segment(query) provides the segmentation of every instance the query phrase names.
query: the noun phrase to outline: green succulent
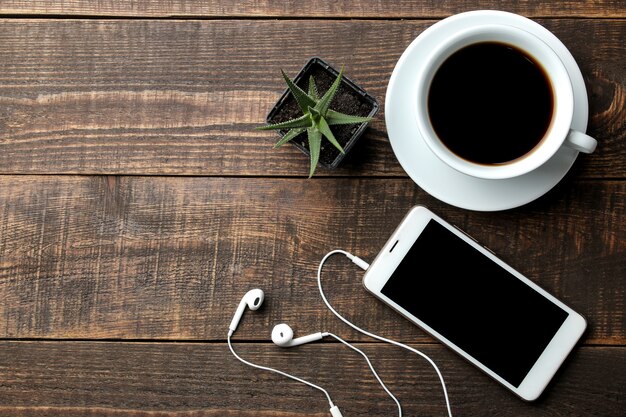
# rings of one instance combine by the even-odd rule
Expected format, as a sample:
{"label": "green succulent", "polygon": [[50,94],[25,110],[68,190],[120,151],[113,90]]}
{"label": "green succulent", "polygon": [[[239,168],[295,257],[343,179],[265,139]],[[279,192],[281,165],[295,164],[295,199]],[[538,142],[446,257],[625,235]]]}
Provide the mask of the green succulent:
{"label": "green succulent", "polygon": [[348,115],[332,110],[329,106],[339,87],[343,72],[343,66],[336,79],[330,87],[320,99],[313,76],[309,77],[308,94],[299,87],[281,70],[283,76],[303,115],[299,117],[284,122],[257,127],[260,130],[275,130],[290,129],[273,147],[278,148],[305,131],[307,133],[311,164],[309,178],[311,178],[319,160],[322,136],[334,145],[341,153],[345,153],[342,147],[335,138],[330,128],[331,125],[351,124],[369,122],[372,117],[363,117]]}

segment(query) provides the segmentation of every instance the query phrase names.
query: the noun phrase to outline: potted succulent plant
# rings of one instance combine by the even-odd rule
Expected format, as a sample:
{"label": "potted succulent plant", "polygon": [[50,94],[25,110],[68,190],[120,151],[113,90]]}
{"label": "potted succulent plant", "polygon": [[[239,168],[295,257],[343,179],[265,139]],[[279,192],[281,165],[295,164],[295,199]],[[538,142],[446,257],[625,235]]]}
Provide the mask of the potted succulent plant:
{"label": "potted succulent plant", "polygon": [[273,147],[278,148],[289,141],[310,157],[310,164],[309,179],[313,174],[318,163],[327,168],[336,168],[344,157],[363,133],[368,123],[377,112],[379,108],[377,101],[343,74],[343,68],[338,71],[319,58],[314,56],[292,80],[282,71],[283,77],[288,87],[266,118],[268,124],[257,128],[261,130],[278,130],[281,138]]}

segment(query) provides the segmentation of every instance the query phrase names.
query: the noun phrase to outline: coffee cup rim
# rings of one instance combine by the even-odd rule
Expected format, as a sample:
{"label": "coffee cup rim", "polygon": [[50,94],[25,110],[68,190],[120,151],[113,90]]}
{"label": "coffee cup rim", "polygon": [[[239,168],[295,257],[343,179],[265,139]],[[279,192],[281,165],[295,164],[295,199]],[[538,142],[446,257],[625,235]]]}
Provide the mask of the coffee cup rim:
{"label": "coffee cup rim", "polygon": [[[573,116],[574,104],[573,90],[567,69],[554,50],[542,40],[533,34],[515,26],[496,24],[488,24],[469,28],[455,33],[431,51],[425,60],[425,69],[418,74],[414,104],[414,117],[417,121],[417,126],[424,141],[433,153],[445,163],[458,171],[475,177],[487,179],[500,179],[516,177],[527,173],[539,167],[549,160],[563,144],[570,128]],[[543,69],[552,87],[554,103],[553,116],[549,126],[540,142],[527,154],[512,161],[501,164],[487,165],[469,161],[453,153],[438,138],[430,121],[427,102],[431,82],[438,69],[448,57],[464,47],[483,42],[490,42],[508,44],[533,57]]]}

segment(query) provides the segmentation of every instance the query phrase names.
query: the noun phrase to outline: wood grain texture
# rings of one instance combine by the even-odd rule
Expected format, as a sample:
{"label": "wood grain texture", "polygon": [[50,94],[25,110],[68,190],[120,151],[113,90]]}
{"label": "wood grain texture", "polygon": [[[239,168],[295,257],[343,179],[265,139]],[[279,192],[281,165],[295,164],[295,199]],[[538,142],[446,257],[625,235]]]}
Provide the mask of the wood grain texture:
{"label": "wood grain texture", "polygon": [[[267,291],[267,304],[258,314],[246,314],[240,334],[250,340],[265,340],[272,325],[285,320],[300,325],[300,332],[320,328],[337,333],[346,329],[324,308],[316,288],[315,272],[320,258],[333,248],[343,248],[371,261],[412,204],[424,204],[478,239],[527,276],[587,317],[591,325],[585,343],[621,344],[625,342],[624,304],[626,235],[625,224],[626,183],[622,181],[573,181],[570,177],[540,200],[519,209],[495,213],[472,212],[447,206],[424,193],[408,179],[294,179],[236,178],[31,176],[0,176],[0,315],[0,338],[163,339],[224,340],[225,330],[240,299],[249,288],[259,287]],[[361,273],[347,259],[331,257],[323,274],[328,296],[337,309],[362,327],[407,341],[431,341],[429,337],[366,294],[360,283]]]}
{"label": "wood grain texture", "polygon": [[[324,270],[325,291],[337,310],[364,328],[411,344],[434,358],[446,379],[454,416],[536,417],[623,416],[626,381],[626,333],[624,291],[626,287],[626,66],[626,3],[620,0],[547,1],[485,0],[442,2],[434,0],[244,1],[135,0],[0,0],[0,417],[327,417],[329,409],[322,394],[272,373],[253,370],[234,359],[225,341],[227,327],[239,299],[249,288],[260,287],[267,293],[263,309],[246,313],[234,337],[234,348],[246,359],[297,374],[328,389],[345,416],[395,416],[395,406],[374,380],[361,357],[342,345],[329,340],[285,350],[268,343],[272,326],[287,321],[298,334],[329,330],[359,345],[403,404],[405,416],[445,416],[443,396],[435,372],[424,360],[397,348],[370,340],[344,326],[322,305],[314,275],[323,253],[342,247],[370,261],[411,205],[423,204],[477,238],[534,281],[585,316],[590,329],[539,401],[526,404],[364,292],[360,283],[362,272],[343,257],[332,257]],[[473,9],[502,9],[536,19],[564,42],[581,67],[590,103],[589,132],[600,141],[596,153],[580,157],[560,185],[531,204],[505,212],[483,213],[453,208],[429,196],[408,179],[393,154],[384,124],[384,94],[393,66],[411,41],[440,18]],[[280,68],[292,75],[314,54],[346,69],[346,74],[378,99],[383,109],[339,170],[318,169],[314,180],[306,180],[309,160],[291,146],[273,151],[274,133],[254,131],[284,89]]]}
{"label": "wood grain texture", "polygon": [[[57,416],[200,417],[234,416],[241,417],[269,417],[328,416],[328,404],[322,393],[278,375],[250,368],[237,361],[223,344],[55,342],[0,342],[0,378],[2,382],[0,416],[23,417]],[[562,417],[591,416],[616,417],[622,415],[624,389],[626,385],[626,349],[622,347],[578,347],[541,398],[535,403],[523,402],[442,345],[412,345],[428,354],[438,365],[446,382],[454,416],[539,416]],[[241,356],[253,362],[291,372],[326,388],[345,416],[367,415],[372,417],[397,415],[395,405],[378,385],[361,356],[338,343],[315,343],[292,349],[282,349],[270,343],[242,344],[235,341],[233,346]],[[444,416],[446,411],[438,377],[428,363],[415,355],[386,344],[358,344],[370,357],[381,377],[402,403],[404,415]]]}
{"label": "wood grain texture", "polygon": [[[346,64],[346,74],[357,81],[383,104],[388,80],[396,62],[409,43],[435,21],[330,20],[100,20],[0,19],[0,173],[74,173],[85,174],[307,176],[308,158],[289,145],[274,151],[275,133],[254,131],[284,89],[280,67],[293,76],[310,56],[319,55],[336,65]],[[587,85],[590,101],[589,132],[599,140],[598,150],[592,155],[579,157],[579,176],[586,178],[622,178],[626,176],[625,69],[622,59],[625,55],[626,19],[540,19],[541,23],[560,37],[579,63]],[[317,176],[405,176],[392,151],[385,130],[383,110],[338,171],[317,170]],[[107,2],[89,2],[96,7],[106,7]],[[135,2],[110,2],[114,4],[139,4]],[[319,39],[321,47],[310,39]]]}
{"label": "wood grain texture", "polygon": [[356,0],[343,0],[328,2],[317,0],[305,2],[277,0],[253,1],[249,0],[243,1],[214,0],[210,1],[168,0],[148,0],[125,2],[110,0],[96,2],[87,0],[2,0],[0,4],[0,13],[20,15],[59,15],[68,16],[77,15],[84,16],[93,15],[97,16],[198,17],[312,17],[331,18],[335,17],[362,18],[415,18],[440,17],[469,10],[486,9],[494,9],[505,10],[531,16],[622,17],[626,17],[626,8],[620,0],[581,1],[524,1],[504,0],[500,1],[486,0],[443,2],[432,0],[425,1],[411,0],[386,0],[378,1]]}

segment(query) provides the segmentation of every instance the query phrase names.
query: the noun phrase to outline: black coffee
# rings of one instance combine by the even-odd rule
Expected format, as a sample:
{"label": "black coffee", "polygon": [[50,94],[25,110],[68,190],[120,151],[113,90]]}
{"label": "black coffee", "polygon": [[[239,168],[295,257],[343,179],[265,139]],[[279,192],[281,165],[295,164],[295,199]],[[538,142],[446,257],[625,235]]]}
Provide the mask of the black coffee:
{"label": "black coffee", "polygon": [[429,118],[438,137],[450,150],[462,158],[479,164],[501,164],[513,161],[527,154],[541,141],[549,127],[553,113],[553,94],[551,84],[542,67],[523,51],[506,44],[491,42],[472,44],[456,52],[447,59],[436,72],[429,91],[428,102]]}

